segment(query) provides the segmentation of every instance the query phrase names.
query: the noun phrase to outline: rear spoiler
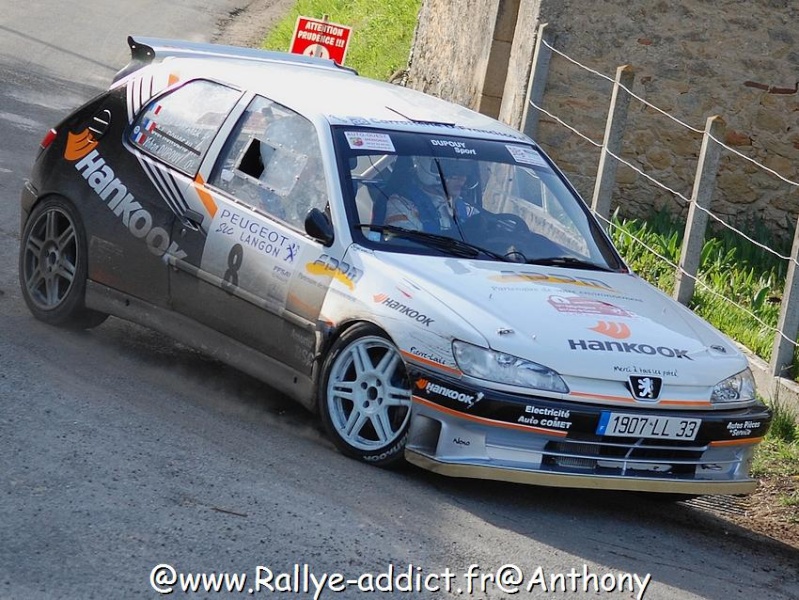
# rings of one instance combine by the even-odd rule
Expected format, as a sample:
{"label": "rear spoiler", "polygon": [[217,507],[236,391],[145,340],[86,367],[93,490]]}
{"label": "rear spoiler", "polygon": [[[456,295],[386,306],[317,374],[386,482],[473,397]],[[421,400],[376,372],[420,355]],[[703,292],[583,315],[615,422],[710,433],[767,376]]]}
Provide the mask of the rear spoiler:
{"label": "rear spoiler", "polygon": [[357,71],[351,68],[342,66],[332,60],[282,52],[207,43],[147,37],[128,36],[127,41],[131,51],[131,61],[114,76],[114,83],[156,60],[162,60],[168,57],[183,57],[243,60],[262,62],[293,64],[328,69],[348,71],[357,75]]}

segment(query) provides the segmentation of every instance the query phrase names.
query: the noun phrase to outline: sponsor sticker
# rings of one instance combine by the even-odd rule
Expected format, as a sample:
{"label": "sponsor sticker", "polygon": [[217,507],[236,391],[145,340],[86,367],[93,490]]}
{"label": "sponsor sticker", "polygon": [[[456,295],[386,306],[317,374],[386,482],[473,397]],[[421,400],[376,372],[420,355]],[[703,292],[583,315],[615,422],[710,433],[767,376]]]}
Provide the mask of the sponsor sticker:
{"label": "sponsor sticker", "polygon": [[179,259],[187,256],[171,238],[168,232],[162,227],[154,226],[152,214],[137,201],[133,194],[129,193],[127,187],[116,175],[114,170],[99,153],[96,141],[88,130],[75,134],[69,132],[64,156],[66,160],[73,162],[76,170],[86,181],[88,185],[106,205],[128,230],[133,237],[143,239],[149,250],[156,256],[169,255]]}
{"label": "sponsor sticker", "polygon": [[393,298],[387,294],[382,293],[373,296],[373,301],[399,313],[415,321],[428,327],[435,322],[433,318]]}
{"label": "sponsor sticker", "polygon": [[612,292],[614,291],[612,287],[603,281],[597,279],[535,272],[523,271],[503,271],[498,275],[489,276],[491,280],[503,283],[531,283],[549,285],[571,285]]}
{"label": "sponsor sticker", "polygon": [[363,275],[363,271],[345,262],[325,254],[323,254],[312,263],[306,263],[306,271],[311,275],[327,277],[332,277],[344,285],[349,289],[352,290]]}
{"label": "sponsor sticker", "polygon": [[565,296],[553,295],[548,298],[549,304],[559,312],[569,314],[600,315],[604,316],[627,317],[634,317],[634,314],[626,310],[603,301],[579,296]]}
{"label": "sponsor sticker", "polygon": [[580,340],[569,339],[567,341],[571,350],[576,351],[588,351],[611,352],[652,356],[659,356],[668,358],[693,360],[689,355],[689,351],[685,349],[672,348],[665,346],[656,346],[649,344],[609,341],[580,339]]}
{"label": "sponsor sticker", "polygon": [[537,406],[535,405],[526,405],[523,414],[517,418],[517,423],[533,426],[567,431],[571,428],[572,424],[570,411],[566,409],[561,409]]}
{"label": "sponsor sticker", "polygon": [[299,245],[284,234],[275,229],[270,227],[264,222],[224,207],[216,220],[214,232],[220,234],[233,237],[244,246],[253,248],[262,254],[288,264],[293,264],[299,251]]}
{"label": "sponsor sticker", "polygon": [[415,385],[418,390],[422,390],[429,395],[446,398],[465,405],[470,408],[483,399],[484,395],[482,392],[473,393],[469,392],[462,392],[440,384],[431,381],[425,378],[416,379]]}
{"label": "sponsor sticker", "polygon": [[348,142],[350,149],[357,150],[370,150],[395,153],[395,148],[389,134],[372,132],[354,131],[346,131],[345,136]]}
{"label": "sponsor sticker", "polygon": [[749,420],[744,420],[742,421],[732,421],[727,424],[726,429],[731,437],[744,437],[751,436],[758,433],[763,424],[762,422]]}
{"label": "sponsor sticker", "polygon": [[468,148],[466,143],[461,141],[448,140],[444,139],[430,139],[431,143],[433,146],[449,148],[453,150],[455,154],[462,155],[475,155],[477,154],[476,150],[472,148]]}
{"label": "sponsor sticker", "polygon": [[547,166],[546,162],[540,154],[531,148],[523,146],[519,146],[506,144],[506,148],[516,162],[523,164],[527,164],[537,166]]}
{"label": "sponsor sticker", "polygon": [[415,346],[410,346],[409,353],[424,360],[438,364],[438,365],[447,366],[446,362],[439,356],[428,350]]}

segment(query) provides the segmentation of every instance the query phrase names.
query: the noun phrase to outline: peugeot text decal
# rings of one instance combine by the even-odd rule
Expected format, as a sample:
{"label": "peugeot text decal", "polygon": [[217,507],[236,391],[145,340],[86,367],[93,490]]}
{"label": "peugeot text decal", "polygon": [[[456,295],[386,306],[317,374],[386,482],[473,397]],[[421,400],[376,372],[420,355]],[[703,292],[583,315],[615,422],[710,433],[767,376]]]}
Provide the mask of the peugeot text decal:
{"label": "peugeot text decal", "polygon": [[227,235],[233,235],[238,232],[238,241],[257,250],[263,254],[289,263],[293,263],[299,250],[299,245],[293,242],[285,235],[259,221],[233,211],[223,207],[215,233],[221,233]]}

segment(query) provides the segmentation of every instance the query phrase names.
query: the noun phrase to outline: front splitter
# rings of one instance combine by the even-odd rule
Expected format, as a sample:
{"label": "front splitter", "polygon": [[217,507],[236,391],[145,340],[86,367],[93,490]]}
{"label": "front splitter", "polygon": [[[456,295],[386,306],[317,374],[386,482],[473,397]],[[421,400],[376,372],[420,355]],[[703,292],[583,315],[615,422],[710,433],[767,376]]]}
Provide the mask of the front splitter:
{"label": "front splitter", "polygon": [[757,487],[757,480],[747,479],[733,481],[669,480],[639,477],[618,477],[598,475],[565,474],[472,464],[441,462],[413,450],[406,449],[405,457],[408,462],[424,469],[446,476],[499,481],[553,487],[647,492],[694,495],[724,495],[751,494]]}

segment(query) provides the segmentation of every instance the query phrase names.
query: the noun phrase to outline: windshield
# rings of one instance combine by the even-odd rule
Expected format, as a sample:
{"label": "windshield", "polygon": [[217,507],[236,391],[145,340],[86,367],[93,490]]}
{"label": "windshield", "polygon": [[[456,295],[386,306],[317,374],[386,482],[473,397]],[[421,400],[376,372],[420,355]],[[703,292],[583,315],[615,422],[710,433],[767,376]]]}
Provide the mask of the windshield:
{"label": "windshield", "polygon": [[407,252],[463,254],[463,248],[470,245],[476,258],[583,268],[616,270],[623,268],[616,254],[582,202],[537,149],[525,144],[403,132],[385,132],[339,127],[334,131],[345,189],[345,197],[356,240],[369,247]]}

